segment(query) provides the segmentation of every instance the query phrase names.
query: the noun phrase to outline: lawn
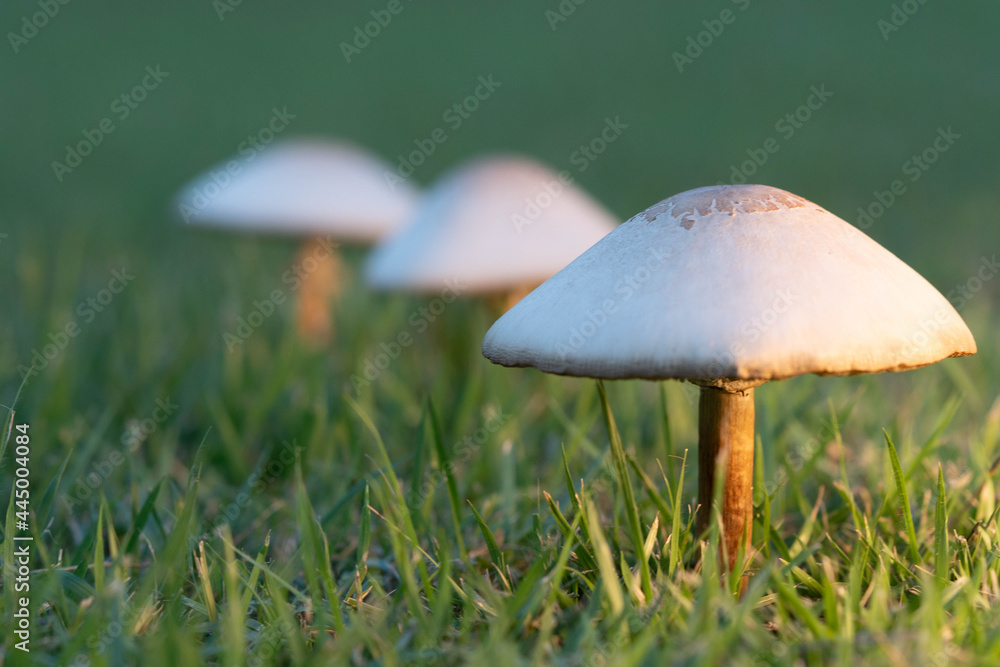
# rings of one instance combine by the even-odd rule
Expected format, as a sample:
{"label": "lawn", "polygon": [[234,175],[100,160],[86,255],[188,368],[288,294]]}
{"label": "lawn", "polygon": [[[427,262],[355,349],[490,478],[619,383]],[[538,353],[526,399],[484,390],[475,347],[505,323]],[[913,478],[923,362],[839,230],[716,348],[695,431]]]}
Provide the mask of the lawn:
{"label": "lawn", "polygon": [[[907,2],[901,19],[890,2],[815,5],[728,0],[704,6],[551,2],[531,7],[401,1],[399,12],[362,48],[355,31],[391,2],[342,7],[205,1],[153,8],[125,2],[65,4],[28,38],[21,20],[41,10],[36,2],[10,2],[0,9],[0,28],[18,35],[0,58],[0,155],[0,414],[5,437],[0,452],[2,664],[102,665],[133,664],[816,664],[1000,664],[1000,561],[996,480],[1000,461],[1000,238],[996,114],[1000,102],[997,7]],[[398,162],[441,127],[447,135],[411,177],[426,185],[457,162],[487,150],[526,152],[570,173],[623,220],[677,191],[746,177],[806,196],[861,228],[931,281],[955,305],[977,339],[979,354],[904,373],[834,378],[802,376],[757,389],[754,556],[743,577],[720,572],[714,557],[718,533],[695,534],[698,393],[690,383],[631,381],[598,382],[493,366],[479,353],[483,336],[497,314],[488,303],[464,298],[431,310],[432,297],[371,293],[359,278],[365,249],[344,248],[348,273],[331,346],[316,350],[296,337],[292,313],[293,241],[200,232],[181,224],[170,200],[186,179],[236,151],[277,113],[293,116],[278,136],[345,136]],[[16,535],[30,536],[30,655],[16,649],[19,600]],[[500,85],[467,117],[448,112],[491,74]],[[18,532],[17,469],[27,464],[30,530]],[[582,152],[610,121],[623,129],[598,155]],[[66,150],[85,139],[96,145],[77,161]]]}

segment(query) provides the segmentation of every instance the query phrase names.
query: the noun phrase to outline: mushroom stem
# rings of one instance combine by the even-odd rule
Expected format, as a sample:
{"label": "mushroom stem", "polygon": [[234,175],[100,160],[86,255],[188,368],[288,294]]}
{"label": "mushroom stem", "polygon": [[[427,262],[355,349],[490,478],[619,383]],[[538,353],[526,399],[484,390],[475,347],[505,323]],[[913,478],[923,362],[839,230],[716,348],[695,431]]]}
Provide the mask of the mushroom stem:
{"label": "mushroom stem", "polygon": [[699,472],[697,529],[700,534],[707,529],[712,518],[712,506],[718,465],[726,466],[721,476],[723,487],[721,495],[722,542],[725,546],[729,571],[735,569],[738,556],[746,553],[751,541],[753,502],[752,498],[754,451],[754,393],[752,388],[739,392],[728,392],[717,387],[701,387],[699,406]]}
{"label": "mushroom stem", "polygon": [[303,244],[296,259],[297,273],[301,279],[297,303],[297,329],[303,339],[317,345],[327,344],[332,337],[333,327],[331,305],[340,291],[340,260],[336,246],[325,237],[312,237]]}

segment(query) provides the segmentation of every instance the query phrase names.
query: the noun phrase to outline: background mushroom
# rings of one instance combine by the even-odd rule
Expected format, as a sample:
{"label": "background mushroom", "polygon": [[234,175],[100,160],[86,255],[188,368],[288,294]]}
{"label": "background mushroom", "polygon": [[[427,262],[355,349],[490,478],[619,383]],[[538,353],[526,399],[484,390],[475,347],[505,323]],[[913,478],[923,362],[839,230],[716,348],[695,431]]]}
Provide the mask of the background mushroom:
{"label": "background mushroom", "polygon": [[819,206],[783,190],[760,185],[705,187],[675,195],[633,217],[526,297],[494,324],[485,337],[482,353],[493,362],[507,366],[532,366],[549,373],[600,378],[684,379],[700,385],[698,527],[708,526],[716,476],[722,475],[721,506],[722,531],[730,569],[735,568],[738,554],[750,544],[754,447],[754,386],[800,374],[839,375],[906,370],[977,351],[972,335],[950,303],[920,275],[866,235]]}
{"label": "background mushroom", "polygon": [[615,228],[616,218],[574,183],[567,172],[557,173],[530,159],[517,156],[492,156],[468,162],[445,175],[430,191],[404,228],[378,245],[367,262],[366,275],[371,285],[378,289],[423,292],[437,291],[458,283],[463,293],[492,296],[505,310]]}
{"label": "background mushroom", "polygon": [[196,225],[244,232],[305,237],[296,264],[300,280],[297,299],[297,330],[308,340],[323,343],[333,331],[329,305],[339,291],[339,242],[369,244],[394,231],[413,209],[417,199],[417,189],[403,181],[390,187],[385,174],[394,172],[393,167],[365,150],[346,143],[322,140],[291,140],[268,147],[248,158],[237,156],[210,169],[187,185],[177,197],[177,207],[184,221]]}

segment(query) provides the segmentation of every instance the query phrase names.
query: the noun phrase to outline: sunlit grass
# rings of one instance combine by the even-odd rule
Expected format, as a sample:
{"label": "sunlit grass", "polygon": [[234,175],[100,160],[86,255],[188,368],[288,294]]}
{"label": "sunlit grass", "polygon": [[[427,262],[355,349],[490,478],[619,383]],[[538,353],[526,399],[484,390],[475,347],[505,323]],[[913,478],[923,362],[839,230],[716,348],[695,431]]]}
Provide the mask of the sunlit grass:
{"label": "sunlit grass", "polygon": [[[293,338],[287,310],[269,320],[237,350],[227,353],[219,334],[267,285],[267,277],[246,275],[235,299],[211,284],[199,295],[185,282],[160,307],[179,313],[171,322],[144,305],[142,292],[167,280],[160,266],[146,272],[150,284],[119,304],[113,329],[95,328],[73,343],[77,348],[25,385],[14,421],[32,424],[32,526],[38,557],[33,575],[34,649],[66,664],[171,663],[267,664],[279,662],[418,664],[454,663],[769,664],[809,663],[988,664],[1000,659],[995,469],[1000,421],[996,325],[987,307],[967,312],[982,354],[899,375],[827,379],[807,377],[762,386],[758,392],[754,549],[742,598],[739,576],[718,571],[716,534],[693,534],[697,393],[681,383],[607,382],[605,402],[596,382],[495,367],[479,356],[478,345],[492,315],[484,303],[454,303],[367,387],[355,391],[349,379],[422,305],[421,299],[370,295],[354,285],[338,309],[338,340],[329,350],[308,351]],[[121,437],[151,414],[159,397],[180,406],[133,449]],[[101,483],[84,498],[78,482],[94,474]],[[5,581],[1,613],[9,619],[12,593]],[[101,467],[115,449],[124,453],[121,465]]]}

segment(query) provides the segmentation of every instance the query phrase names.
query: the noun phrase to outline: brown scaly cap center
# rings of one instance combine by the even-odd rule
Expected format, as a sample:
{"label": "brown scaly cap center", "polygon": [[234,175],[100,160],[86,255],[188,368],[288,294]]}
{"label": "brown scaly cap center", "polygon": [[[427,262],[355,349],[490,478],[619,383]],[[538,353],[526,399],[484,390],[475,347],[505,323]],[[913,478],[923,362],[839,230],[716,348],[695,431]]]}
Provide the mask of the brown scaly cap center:
{"label": "brown scaly cap center", "polygon": [[737,185],[735,186],[716,186],[696,189],[676,195],[661,202],[640,213],[637,218],[646,222],[653,222],[664,216],[670,221],[677,222],[686,229],[691,229],[698,218],[716,214],[725,214],[732,215],[779,211],[812,206],[819,210],[823,210],[807,200],[785,191],[772,187],[760,185]]}

